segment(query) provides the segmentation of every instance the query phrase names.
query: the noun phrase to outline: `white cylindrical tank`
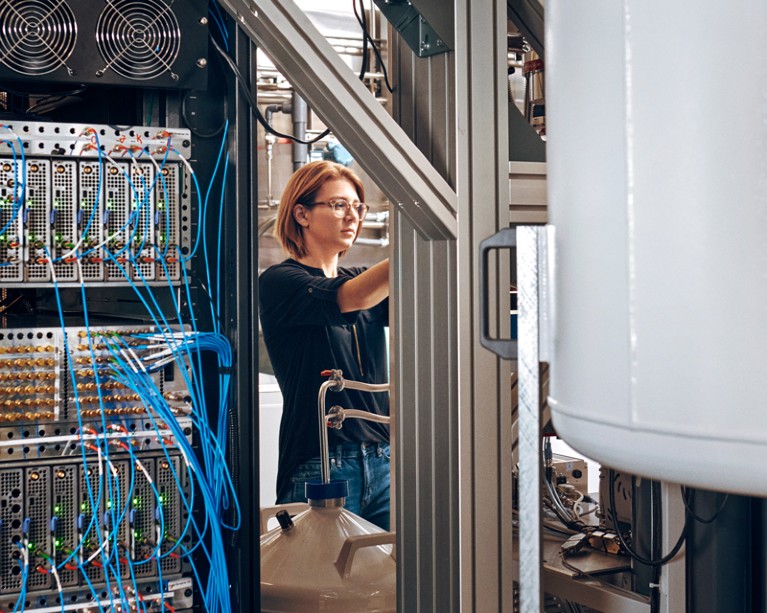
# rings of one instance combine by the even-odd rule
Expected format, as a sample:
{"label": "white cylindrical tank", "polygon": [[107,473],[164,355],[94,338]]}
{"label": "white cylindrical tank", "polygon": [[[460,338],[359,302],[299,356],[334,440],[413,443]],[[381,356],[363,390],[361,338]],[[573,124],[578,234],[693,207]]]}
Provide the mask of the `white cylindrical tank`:
{"label": "white cylindrical tank", "polygon": [[582,2],[556,0],[546,3],[546,88],[549,218],[553,228],[551,261],[552,327],[550,404],[556,430],[574,448],[608,466],[645,476],[712,489],[767,496],[767,471],[749,471],[762,463],[767,451],[767,61],[763,34],[767,31],[767,4],[740,0],[725,4],[708,0],[637,0]]}
{"label": "white cylindrical tank", "polygon": [[282,519],[282,525],[262,535],[260,543],[261,557],[261,611],[265,613],[309,613],[313,612],[346,613],[370,612],[377,613],[394,613],[396,609],[396,564],[391,554],[395,534],[386,532],[369,522],[343,508],[347,481],[332,481],[328,484],[316,483],[306,484],[310,507],[290,520]]}

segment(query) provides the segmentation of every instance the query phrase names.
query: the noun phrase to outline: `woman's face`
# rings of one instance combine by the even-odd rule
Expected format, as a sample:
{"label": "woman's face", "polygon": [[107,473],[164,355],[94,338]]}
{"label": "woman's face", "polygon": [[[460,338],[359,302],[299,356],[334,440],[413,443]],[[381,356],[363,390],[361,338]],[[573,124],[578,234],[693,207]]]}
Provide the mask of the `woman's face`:
{"label": "woman's face", "polygon": [[[360,221],[348,206],[342,217],[337,217],[332,207],[322,204],[317,204],[311,207],[304,207],[304,216],[308,223],[303,227],[304,239],[311,253],[312,246],[336,253],[350,249],[355,239]],[[315,203],[327,202],[339,199],[343,199],[352,204],[360,202],[354,184],[344,179],[334,179],[325,183],[313,199]]]}

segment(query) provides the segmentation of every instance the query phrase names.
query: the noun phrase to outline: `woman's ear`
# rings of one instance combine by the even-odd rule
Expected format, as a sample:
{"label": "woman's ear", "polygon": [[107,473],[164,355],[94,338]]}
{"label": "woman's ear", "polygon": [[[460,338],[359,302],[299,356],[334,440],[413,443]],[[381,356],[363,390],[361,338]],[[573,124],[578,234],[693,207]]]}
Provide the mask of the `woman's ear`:
{"label": "woman's ear", "polygon": [[298,204],[293,207],[293,216],[297,223],[303,227],[309,227],[309,221],[306,214],[308,210],[302,205]]}

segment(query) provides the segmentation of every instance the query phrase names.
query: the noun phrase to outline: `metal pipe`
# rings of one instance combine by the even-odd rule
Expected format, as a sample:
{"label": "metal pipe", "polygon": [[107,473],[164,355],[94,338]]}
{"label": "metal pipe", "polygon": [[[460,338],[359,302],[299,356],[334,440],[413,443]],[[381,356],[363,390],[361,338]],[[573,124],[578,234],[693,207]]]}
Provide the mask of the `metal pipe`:
{"label": "metal pipe", "polygon": [[328,445],[328,438],[325,414],[325,397],[328,389],[337,385],[337,381],[331,378],[323,383],[320,388],[318,402],[319,409],[320,461],[321,474],[322,482],[326,484],[330,482],[329,450]]}
{"label": "metal pipe", "polygon": [[385,247],[389,245],[389,241],[388,237],[378,238],[380,239],[364,238],[358,238],[354,243],[358,245],[373,246]]}
{"label": "metal pipe", "polygon": [[345,409],[340,406],[333,406],[327,413],[327,426],[339,429],[342,427],[342,423],[347,419],[359,419],[390,425],[390,416],[380,415],[365,410],[351,409]]}
{"label": "metal pipe", "polygon": [[343,379],[340,380],[340,387],[339,391],[343,389],[352,389],[361,391],[376,392],[389,392],[389,384],[372,384]]}
{"label": "metal pipe", "polygon": [[[265,148],[267,172],[266,181],[266,202],[268,207],[273,206],[272,179],[273,146],[276,141],[276,137],[266,130],[265,137],[266,144]],[[265,110],[265,115],[266,123],[271,126],[272,118],[274,112],[283,110],[281,105],[270,105]]]}
{"label": "metal pipe", "polygon": [[285,92],[269,91],[265,91],[258,87],[258,104],[274,104],[287,103],[290,101],[292,94],[290,91]]}
{"label": "metal pipe", "polygon": [[[306,140],[306,127],[308,115],[308,107],[305,101],[294,91],[292,99],[293,136],[300,140]],[[293,171],[297,170],[302,167],[306,163],[308,156],[308,145],[300,143],[294,141],[292,146],[293,158]]]}
{"label": "metal pipe", "polygon": [[321,477],[323,483],[330,483],[329,451],[327,427],[326,422],[326,393],[328,389],[339,392],[346,388],[363,391],[376,392],[389,392],[389,384],[372,384],[348,380],[344,380],[342,371],[333,369],[330,373],[330,377],[327,381],[323,382],[318,393],[318,397],[320,446],[320,459]]}

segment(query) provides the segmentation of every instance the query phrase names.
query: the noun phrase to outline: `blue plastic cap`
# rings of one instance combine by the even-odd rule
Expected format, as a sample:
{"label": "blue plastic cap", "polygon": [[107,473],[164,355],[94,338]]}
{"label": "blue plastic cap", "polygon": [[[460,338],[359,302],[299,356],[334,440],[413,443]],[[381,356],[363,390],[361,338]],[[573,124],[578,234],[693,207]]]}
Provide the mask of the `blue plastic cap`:
{"label": "blue plastic cap", "polygon": [[320,480],[310,480],[305,483],[305,494],[307,499],[312,500],[320,500],[344,498],[348,496],[349,489],[347,480],[332,480],[328,483],[324,483]]}

